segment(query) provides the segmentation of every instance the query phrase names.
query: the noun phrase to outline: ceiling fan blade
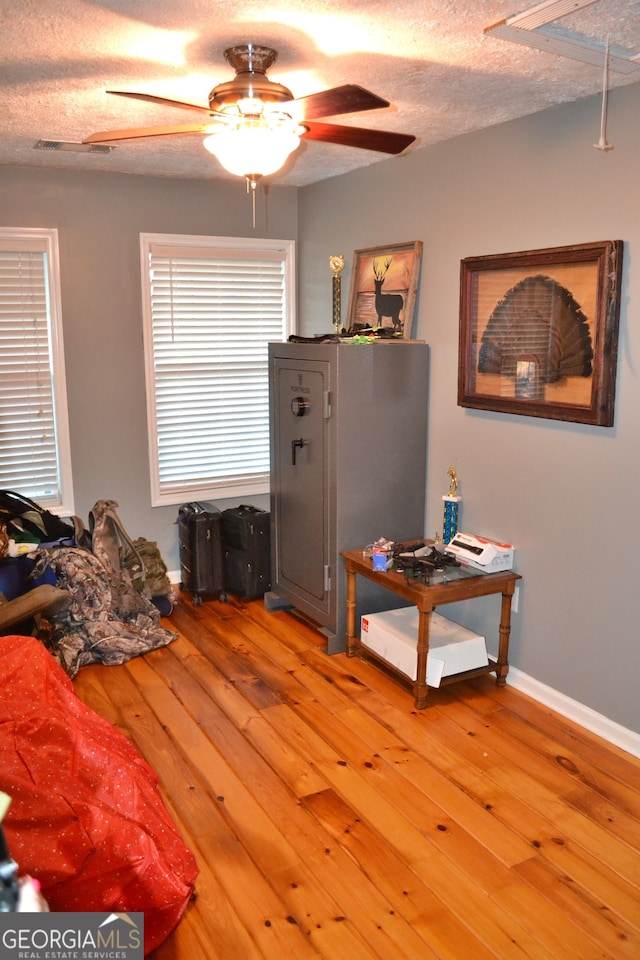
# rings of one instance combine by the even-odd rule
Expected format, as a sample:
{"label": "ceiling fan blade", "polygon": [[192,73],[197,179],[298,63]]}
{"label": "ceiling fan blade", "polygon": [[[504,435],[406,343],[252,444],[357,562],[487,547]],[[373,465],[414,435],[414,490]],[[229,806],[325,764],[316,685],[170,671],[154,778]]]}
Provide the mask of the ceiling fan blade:
{"label": "ceiling fan blade", "polygon": [[169,135],[191,134],[196,133],[202,134],[210,132],[214,123],[201,123],[199,124],[188,124],[173,126],[164,125],[140,128],[134,128],[97,132],[83,139],[82,143],[100,143],[119,140],[146,138]]}
{"label": "ceiling fan blade", "polygon": [[306,97],[296,98],[294,102],[302,107],[302,118],[311,120],[324,117],[389,107],[390,103],[386,100],[357,85],[351,84],[347,84],[313,94]]}
{"label": "ceiling fan blade", "polygon": [[397,155],[416,140],[415,136],[386,131],[341,125],[310,122],[305,121],[304,125],[307,129],[306,133],[301,134],[301,138],[321,141]]}
{"label": "ceiling fan blade", "polygon": [[212,112],[210,108],[191,103],[174,100],[150,94],[122,91],[106,90],[108,94],[146,101],[163,105],[167,105],[211,114]]}

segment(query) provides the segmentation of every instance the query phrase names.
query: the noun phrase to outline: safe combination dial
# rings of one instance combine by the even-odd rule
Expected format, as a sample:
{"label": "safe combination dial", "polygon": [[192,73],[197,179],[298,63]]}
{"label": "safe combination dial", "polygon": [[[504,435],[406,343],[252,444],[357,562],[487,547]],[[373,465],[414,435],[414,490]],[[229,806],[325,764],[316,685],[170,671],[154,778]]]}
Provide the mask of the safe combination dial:
{"label": "safe combination dial", "polygon": [[309,408],[309,401],[305,398],[301,396],[297,396],[291,399],[291,410],[294,416],[301,417],[305,415]]}

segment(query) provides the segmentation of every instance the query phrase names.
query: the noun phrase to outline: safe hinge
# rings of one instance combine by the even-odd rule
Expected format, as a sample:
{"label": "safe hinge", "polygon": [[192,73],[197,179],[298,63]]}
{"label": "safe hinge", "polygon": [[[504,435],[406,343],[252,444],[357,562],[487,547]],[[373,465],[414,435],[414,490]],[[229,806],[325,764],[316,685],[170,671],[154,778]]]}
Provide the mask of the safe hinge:
{"label": "safe hinge", "polygon": [[331,416],[331,396],[330,391],[324,391],[323,398],[323,413],[324,419],[329,419]]}
{"label": "safe hinge", "polygon": [[328,593],[331,591],[331,584],[330,565],[326,564],[324,567],[324,591]]}

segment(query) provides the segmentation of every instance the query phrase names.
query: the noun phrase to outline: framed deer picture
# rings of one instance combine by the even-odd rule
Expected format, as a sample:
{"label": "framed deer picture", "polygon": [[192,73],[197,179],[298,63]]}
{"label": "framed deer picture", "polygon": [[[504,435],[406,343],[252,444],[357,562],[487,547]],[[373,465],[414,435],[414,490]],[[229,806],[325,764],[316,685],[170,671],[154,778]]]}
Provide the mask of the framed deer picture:
{"label": "framed deer picture", "polygon": [[412,337],[415,305],[423,245],[420,241],[355,250],[351,274],[348,315],[349,333],[356,334],[369,328],[377,330],[382,327],[385,335],[408,339]]}

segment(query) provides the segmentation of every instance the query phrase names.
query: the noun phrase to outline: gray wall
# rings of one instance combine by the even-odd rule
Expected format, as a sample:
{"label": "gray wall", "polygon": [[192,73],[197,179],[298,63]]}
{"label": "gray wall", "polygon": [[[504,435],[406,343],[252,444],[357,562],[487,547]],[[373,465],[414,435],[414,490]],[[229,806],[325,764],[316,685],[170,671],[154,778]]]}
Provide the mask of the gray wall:
{"label": "gray wall", "polygon": [[[257,230],[252,231],[251,206],[243,182],[192,181],[0,166],[0,223],[5,226],[58,228],[59,236],[62,307],[76,513],[85,520],[96,499],[116,499],[123,522],[131,534],[158,541],[170,571],[179,568],[176,526],[177,507],[150,507],[141,302],[139,238],[140,232],[265,237],[297,239],[297,190],[273,187],[266,198],[261,191],[257,200]],[[268,507],[267,496],[251,499],[257,506]],[[238,501],[216,501],[222,508]]]}
{"label": "gray wall", "polygon": [[[597,152],[601,103],[597,97],[463,137],[302,189],[299,201],[300,315],[304,334],[331,331],[331,278],[328,255],[343,252],[348,262],[343,277],[343,318],[347,309],[350,265],[353,249],[422,239],[424,248],[415,333],[431,345],[426,534],[442,529],[442,495],[448,491],[447,467],[456,465],[462,498],[461,529],[509,540],[516,545],[516,569],[523,575],[518,613],[514,615],[510,662],[530,676],[631,730],[640,731],[640,656],[639,517],[640,325],[632,305],[640,300],[640,124],[640,83],[612,92],[609,102],[608,138],[615,150]],[[457,406],[458,336],[460,259],[473,256],[605,240],[624,239],[624,265],[615,426],[606,428],[464,409]],[[490,635],[495,633],[496,610],[490,598],[440,611]],[[372,475],[377,456],[387,456],[371,444]],[[392,536],[386,529],[381,505],[380,532]]]}
{"label": "gray wall", "polygon": [[[640,194],[637,177],[640,166],[639,83],[611,93],[608,135],[615,149],[605,155],[592,147],[599,135],[600,99],[594,98],[422,150],[298,191],[274,187],[269,195],[265,230],[261,211],[256,235],[299,239],[299,293],[302,333],[331,331],[331,278],[328,255],[344,251],[343,302],[346,311],[351,254],[357,248],[419,239],[425,242],[417,308],[417,335],[430,344],[431,366],[426,534],[442,529],[442,496],[448,488],[447,468],[454,463],[461,479],[462,528],[511,540],[517,547],[517,569],[524,577],[512,634],[511,663],[520,670],[629,729],[640,732],[638,555],[640,516],[635,500],[640,470],[638,445],[640,328],[630,307],[639,296]],[[0,166],[0,220],[5,225],[58,227],[60,236],[65,342],[77,513],[85,517],[96,498],[116,498],[129,531],[158,540],[172,570],[178,568],[173,508],[150,508],[144,394],[138,243],[139,232],[253,235],[243,183],[189,182]],[[460,259],[465,257],[606,239],[626,241],[615,425],[610,429],[461,409],[456,402]],[[494,633],[493,597],[443,612],[489,634]],[[372,476],[379,452],[372,441]],[[381,505],[380,532],[388,534]]]}

